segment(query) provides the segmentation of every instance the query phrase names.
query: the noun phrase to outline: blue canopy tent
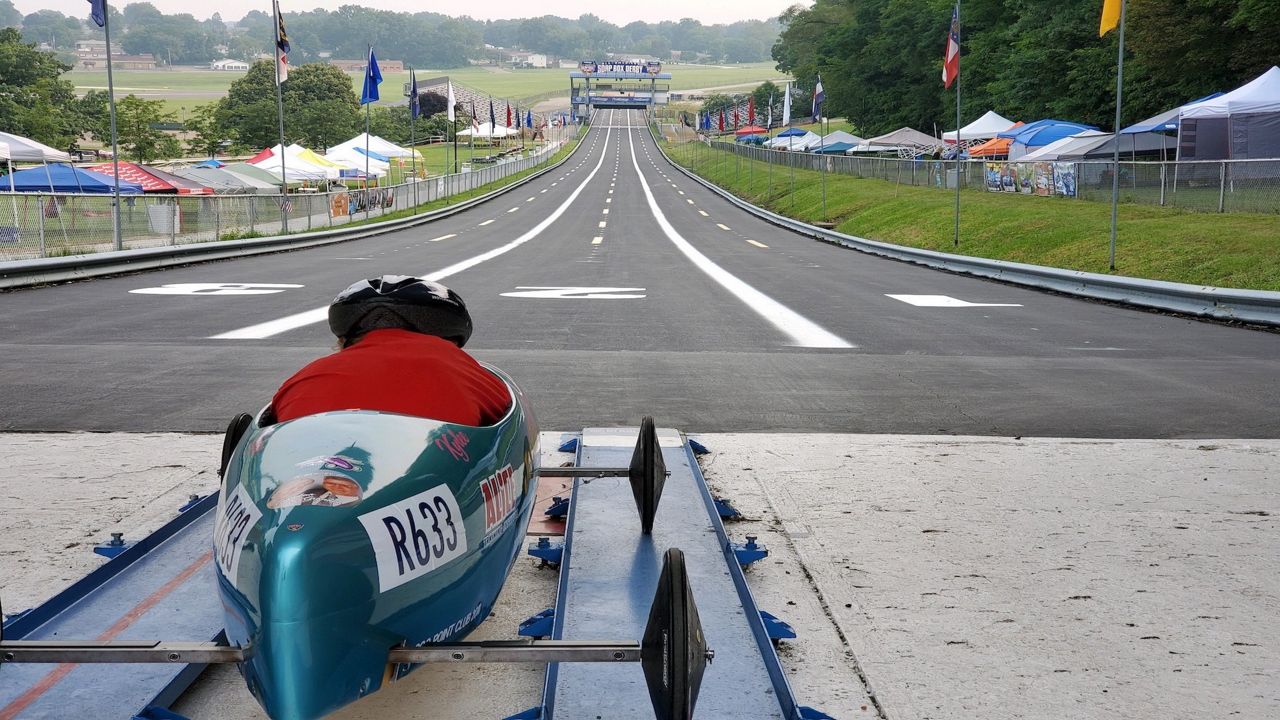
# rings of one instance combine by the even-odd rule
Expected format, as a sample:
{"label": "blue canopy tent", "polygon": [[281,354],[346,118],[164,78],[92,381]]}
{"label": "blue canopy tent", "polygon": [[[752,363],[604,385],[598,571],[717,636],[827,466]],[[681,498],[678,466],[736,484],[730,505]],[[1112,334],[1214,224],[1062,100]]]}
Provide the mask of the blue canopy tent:
{"label": "blue canopy tent", "polygon": [[998,138],[1012,138],[1008,160],[1014,161],[1033,150],[1078,133],[1088,130],[1099,130],[1096,126],[1051,119],[1044,119],[998,134]]}
{"label": "blue canopy tent", "polygon": [[829,145],[825,145],[811,150],[811,152],[822,154],[836,154],[843,155],[846,151],[855,147],[853,144],[844,142],[837,142]]}
{"label": "blue canopy tent", "polygon": [[1119,134],[1136,134],[1150,132],[1177,132],[1179,128],[1179,114],[1185,107],[1219,97],[1224,93],[1218,92],[1197,99],[1183,105],[1164,112],[1135,124],[1121,130]]}
{"label": "blue canopy tent", "polygon": [[791,137],[804,136],[809,131],[793,127],[778,134],[776,137]]}
{"label": "blue canopy tent", "polygon": [[765,135],[757,134],[750,134],[748,135],[738,136],[735,140],[735,142],[749,144],[759,145],[769,138]]}
{"label": "blue canopy tent", "polygon": [[[104,174],[77,168],[64,164],[54,164],[43,167],[16,171],[10,175],[14,192],[40,192],[78,194],[113,194],[115,179]],[[120,180],[120,194],[142,194],[143,190],[139,184]]]}
{"label": "blue canopy tent", "polygon": [[386,163],[390,163],[390,158],[375,151],[365,149],[365,148],[357,146],[353,146],[353,149],[361,155],[366,155],[371,159]]}
{"label": "blue canopy tent", "polygon": [[221,168],[225,166],[225,164],[215,159],[209,159],[194,165],[194,167],[209,168]]}

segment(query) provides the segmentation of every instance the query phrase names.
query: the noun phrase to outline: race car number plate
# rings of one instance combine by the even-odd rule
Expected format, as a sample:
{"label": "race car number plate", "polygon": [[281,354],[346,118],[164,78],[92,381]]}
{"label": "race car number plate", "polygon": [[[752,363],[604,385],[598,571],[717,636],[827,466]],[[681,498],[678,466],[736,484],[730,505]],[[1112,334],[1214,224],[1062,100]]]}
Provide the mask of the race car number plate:
{"label": "race car number plate", "polygon": [[215,556],[217,563],[223,574],[232,583],[236,583],[239,561],[249,532],[262,516],[262,512],[253,502],[243,485],[239,485],[229,497],[225,495],[220,499],[215,526],[214,536]]}
{"label": "race car number plate", "polygon": [[463,518],[455,498],[447,485],[441,485],[399,502],[362,515],[359,519],[368,535],[377,560],[380,592],[385,592],[440,568],[467,551],[467,539]]}

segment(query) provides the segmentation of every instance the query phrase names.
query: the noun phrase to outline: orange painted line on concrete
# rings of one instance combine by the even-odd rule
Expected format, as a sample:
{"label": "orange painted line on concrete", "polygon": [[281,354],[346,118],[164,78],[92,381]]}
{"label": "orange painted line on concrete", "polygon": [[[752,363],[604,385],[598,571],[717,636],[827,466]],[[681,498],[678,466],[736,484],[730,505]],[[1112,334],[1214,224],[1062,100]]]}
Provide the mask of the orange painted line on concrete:
{"label": "orange painted line on concrete", "polygon": [[[144,614],[151,609],[211,560],[212,551],[203,555],[180,573],[139,603],[95,639],[99,641],[109,641],[114,639]],[[13,720],[25,709],[60,681],[76,667],[77,663],[64,663],[59,665],[24,693],[0,710],[0,720]]]}

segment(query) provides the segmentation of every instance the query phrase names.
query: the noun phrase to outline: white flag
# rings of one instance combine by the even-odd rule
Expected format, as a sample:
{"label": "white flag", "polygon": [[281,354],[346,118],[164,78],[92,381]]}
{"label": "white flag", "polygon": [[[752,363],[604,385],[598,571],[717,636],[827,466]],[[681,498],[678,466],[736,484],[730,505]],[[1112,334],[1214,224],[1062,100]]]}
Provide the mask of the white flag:
{"label": "white flag", "polygon": [[789,125],[791,121],[791,108],[790,83],[788,83],[784,95],[784,103],[781,122],[782,125]]}
{"label": "white flag", "polygon": [[456,102],[454,92],[451,81],[449,81],[447,91],[447,118],[451,123],[456,121],[456,113],[455,108]]}

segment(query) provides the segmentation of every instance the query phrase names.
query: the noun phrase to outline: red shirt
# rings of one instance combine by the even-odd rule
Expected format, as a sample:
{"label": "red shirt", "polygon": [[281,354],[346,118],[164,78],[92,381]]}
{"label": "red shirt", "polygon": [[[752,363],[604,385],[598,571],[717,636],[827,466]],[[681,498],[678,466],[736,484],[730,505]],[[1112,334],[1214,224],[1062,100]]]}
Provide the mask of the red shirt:
{"label": "red shirt", "polygon": [[397,413],[474,426],[492,424],[504,416],[511,403],[511,397],[504,382],[485,369],[473,358],[451,342],[439,337],[398,329],[381,329],[369,332],[352,345],[308,364],[284,383],[273,397],[272,406],[278,421],[283,422],[307,415],[332,411],[361,409]]}

